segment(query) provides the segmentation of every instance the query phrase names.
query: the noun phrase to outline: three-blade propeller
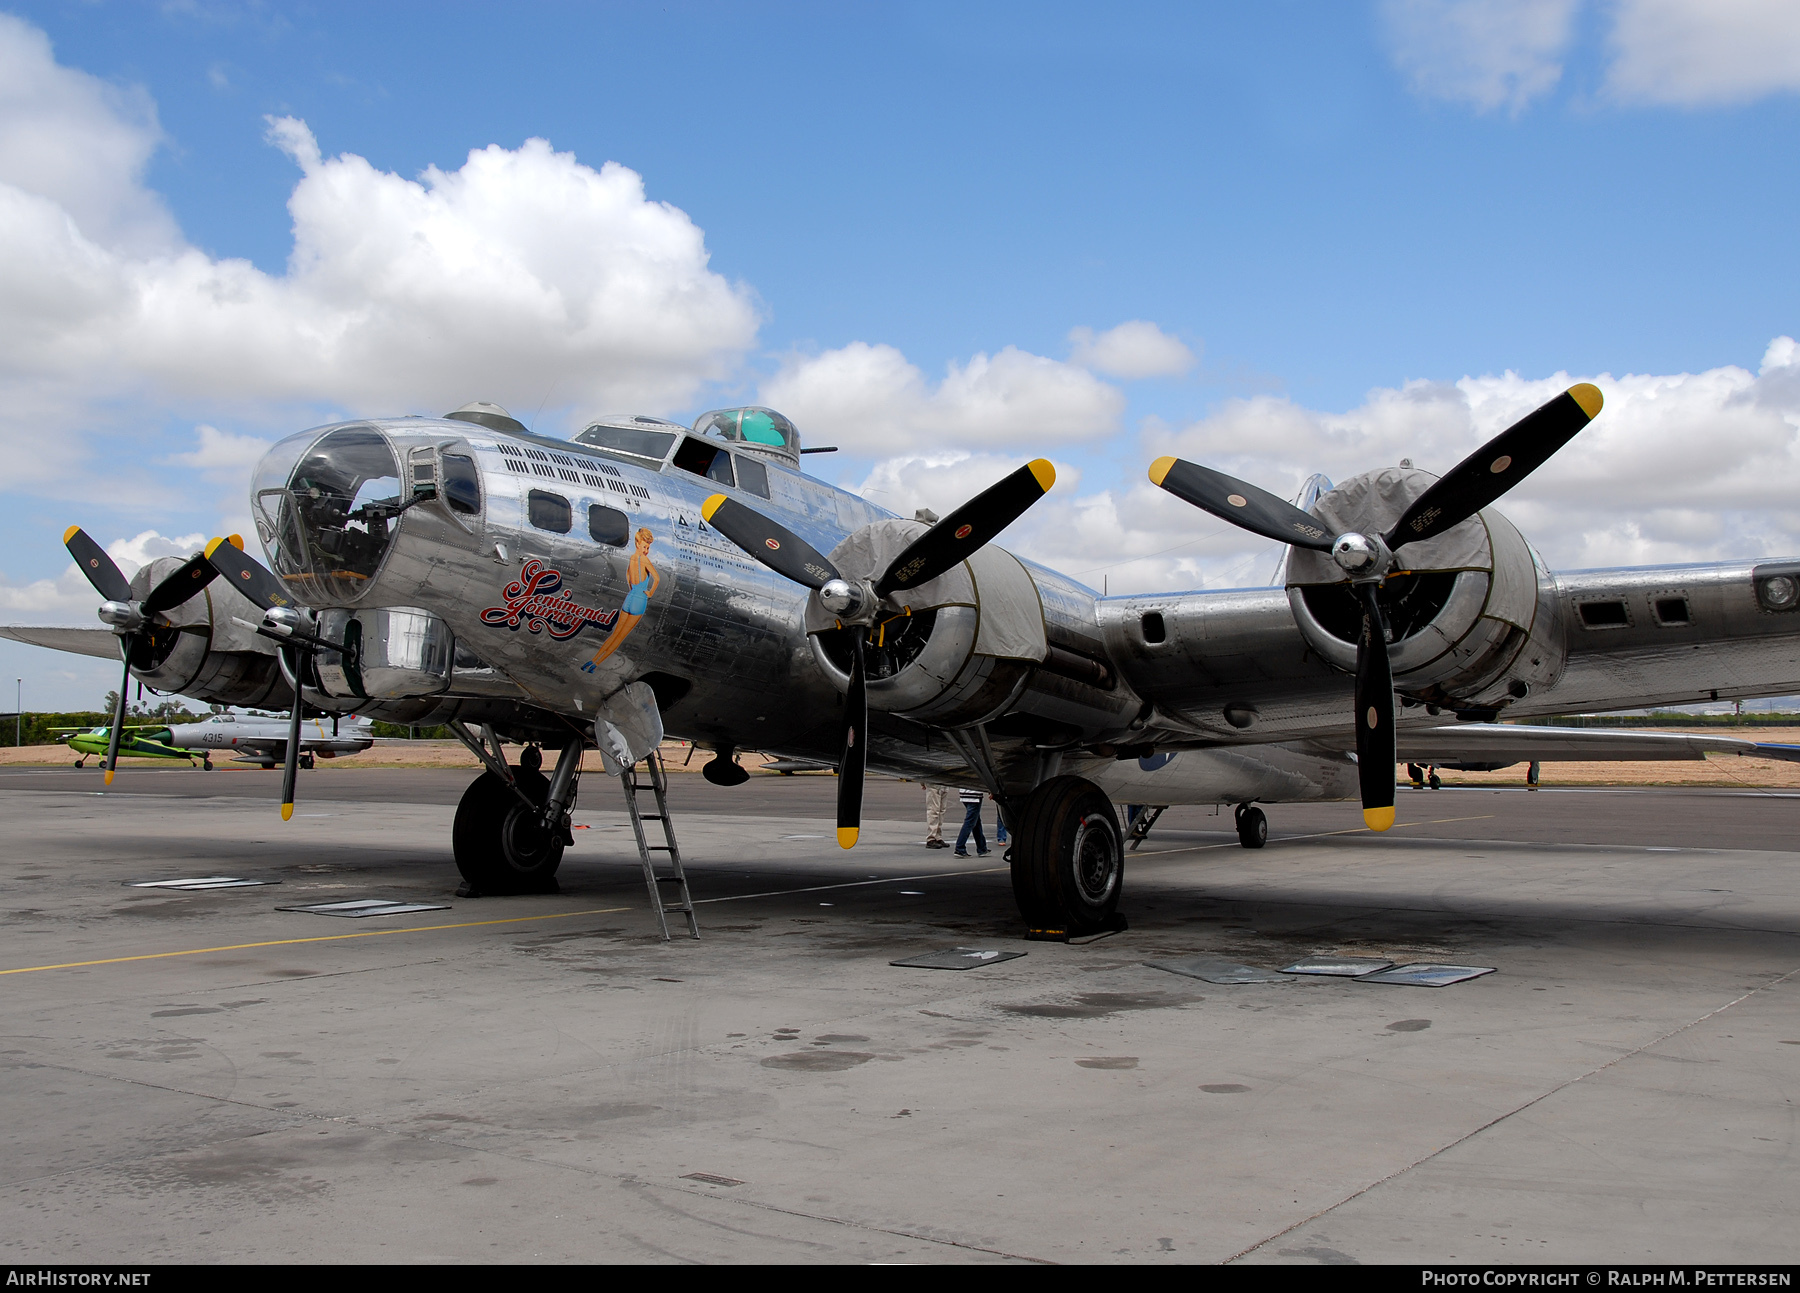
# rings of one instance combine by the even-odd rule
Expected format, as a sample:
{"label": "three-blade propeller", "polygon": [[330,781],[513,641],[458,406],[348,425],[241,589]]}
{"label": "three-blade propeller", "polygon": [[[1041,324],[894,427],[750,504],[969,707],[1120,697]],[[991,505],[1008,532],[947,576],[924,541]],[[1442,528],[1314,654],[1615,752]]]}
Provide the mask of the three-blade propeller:
{"label": "three-blade propeller", "polygon": [[348,647],[318,637],[313,613],[292,597],[282,580],[229,540],[216,538],[205,548],[204,559],[233,587],[266,613],[258,632],[292,648],[294,654],[291,661],[295,684],[285,751],[281,814],[284,821],[291,819],[295,802],[301,727],[304,710],[303,690],[306,667],[314,651],[320,647],[347,653]]}
{"label": "three-blade propeller", "polygon": [[798,536],[757,511],[721,494],[709,497],[701,508],[704,519],[753,559],[818,594],[821,605],[838,619],[850,637],[851,671],[845,698],[845,731],[839,768],[837,835],[841,848],[852,848],[858,839],[866,764],[868,715],[865,652],[868,630],[887,596],[916,588],[945,573],[995,537],[1049,491],[1056,477],[1051,462],[1038,458],[1007,476],[940,520],[906,547],[876,579],[849,580],[823,555]]}
{"label": "three-blade propeller", "polygon": [[105,600],[98,614],[119,636],[123,661],[123,676],[116,696],[104,766],[104,783],[110,785],[115,775],[131,677],[133,654],[148,654],[158,633],[177,631],[163,613],[183,603],[203,589],[214,578],[215,571],[199,556],[190,559],[157,584],[141,602],[134,599],[131,584],[105,550],[78,526],[72,526],[65,532],[64,543],[80,570]]}
{"label": "three-blade propeller", "polygon": [[1150,469],[1150,480],[1187,502],[1262,537],[1330,554],[1351,581],[1363,612],[1358,644],[1355,693],[1356,741],[1364,822],[1374,830],[1386,830],[1394,821],[1396,741],[1391,663],[1378,590],[1395,565],[1395,549],[1442,534],[1502,497],[1583,429],[1602,410],[1602,394],[1594,385],[1581,383],[1560,394],[1501,433],[1426,489],[1385,535],[1330,534],[1317,519],[1254,485],[1175,457],[1159,458]]}

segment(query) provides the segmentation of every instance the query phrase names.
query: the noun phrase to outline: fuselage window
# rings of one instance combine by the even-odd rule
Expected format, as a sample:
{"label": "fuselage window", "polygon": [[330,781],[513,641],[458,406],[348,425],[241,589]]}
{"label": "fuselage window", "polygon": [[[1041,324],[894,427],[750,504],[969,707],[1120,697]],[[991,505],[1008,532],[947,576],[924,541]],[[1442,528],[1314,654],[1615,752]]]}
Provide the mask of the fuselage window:
{"label": "fuselage window", "polygon": [[677,450],[673,460],[675,466],[694,474],[728,485],[735,485],[732,470],[731,455],[721,447],[709,444],[697,438],[689,437]]}
{"label": "fuselage window", "polygon": [[627,544],[629,536],[629,521],[624,513],[616,509],[593,504],[588,510],[588,524],[590,535],[595,541],[615,547],[622,547]]}
{"label": "fuselage window", "polygon": [[561,495],[532,489],[528,496],[528,514],[530,522],[534,527],[557,533],[568,533],[571,528],[572,511],[569,501]]}
{"label": "fuselage window", "polygon": [[443,495],[451,511],[468,515],[478,515],[481,509],[481,498],[478,472],[471,457],[446,453],[441,456],[443,477],[442,486]]}
{"label": "fuselage window", "polygon": [[765,499],[770,498],[767,468],[764,462],[748,456],[739,456],[736,462],[736,467],[739,487]]}

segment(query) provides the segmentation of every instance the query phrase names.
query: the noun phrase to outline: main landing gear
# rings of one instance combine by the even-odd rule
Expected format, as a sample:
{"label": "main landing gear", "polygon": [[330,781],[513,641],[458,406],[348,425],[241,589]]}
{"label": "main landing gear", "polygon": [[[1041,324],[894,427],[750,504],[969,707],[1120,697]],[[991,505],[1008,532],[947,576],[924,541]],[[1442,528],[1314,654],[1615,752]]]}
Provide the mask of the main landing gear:
{"label": "main landing gear", "polygon": [[519,766],[508,769],[511,784],[491,767],[469,786],[460,800],[453,826],[453,848],[456,864],[472,895],[557,892],[556,874],[565,848],[573,843],[571,822],[582,743],[572,740],[560,755],[553,778],[545,778],[541,771],[541,752],[530,746],[521,754]]}
{"label": "main landing gear", "polygon": [[1118,909],[1123,877],[1124,838],[1109,797],[1091,782],[1077,776],[1058,776],[1042,783],[1025,799],[1010,857],[1015,898],[1034,936],[1056,938],[1124,927]]}
{"label": "main landing gear", "polygon": [[1249,803],[1241,803],[1235,808],[1235,823],[1241,846],[1247,849],[1261,849],[1266,844],[1268,836],[1268,824],[1266,816],[1260,809]]}

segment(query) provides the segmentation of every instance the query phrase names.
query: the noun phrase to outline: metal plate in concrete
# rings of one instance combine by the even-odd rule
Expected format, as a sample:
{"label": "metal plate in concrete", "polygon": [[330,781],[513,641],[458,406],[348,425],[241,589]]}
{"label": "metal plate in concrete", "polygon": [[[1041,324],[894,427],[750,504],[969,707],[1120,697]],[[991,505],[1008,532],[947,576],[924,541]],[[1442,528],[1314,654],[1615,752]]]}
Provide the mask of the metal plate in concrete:
{"label": "metal plate in concrete", "polygon": [[1394,964],[1390,959],[1347,956],[1315,956],[1302,959],[1283,969],[1282,973],[1340,977],[1358,977],[1389,968]]}
{"label": "metal plate in concrete", "polygon": [[955,970],[967,970],[1025,956],[1026,952],[958,947],[914,957],[891,961],[889,965],[910,968],[929,968]]}
{"label": "metal plate in concrete", "polygon": [[353,918],[399,915],[419,912],[452,909],[446,904],[406,903],[388,900],[365,899],[284,907],[276,910]]}
{"label": "metal plate in concrete", "polygon": [[1425,963],[1408,963],[1358,977],[1361,982],[1418,986],[1441,987],[1494,973],[1496,967],[1480,967]]}
{"label": "metal plate in concrete", "polygon": [[1223,985],[1292,982],[1293,978],[1286,974],[1241,964],[1224,958],[1197,956],[1180,960],[1143,962],[1147,967]]}
{"label": "metal plate in concrete", "polygon": [[124,887],[139,888],[154,888],[190,891],[260,886],[281,883],[280,881],[254,880],[223,876],[214,876],[139,882],[126,882]]}

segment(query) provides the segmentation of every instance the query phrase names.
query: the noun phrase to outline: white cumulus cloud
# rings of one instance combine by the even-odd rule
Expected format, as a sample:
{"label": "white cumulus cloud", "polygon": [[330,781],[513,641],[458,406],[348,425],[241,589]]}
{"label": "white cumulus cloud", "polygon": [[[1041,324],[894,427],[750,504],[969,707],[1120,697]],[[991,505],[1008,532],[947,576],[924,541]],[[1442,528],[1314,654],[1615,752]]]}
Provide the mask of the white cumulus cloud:
{"label": "white cumulus cloud", "polygon": [[48,446],[67,463],[94,427],[122,428],[121,407],[326,406],[372,412],[440,412],[477,397],[511,404],[528,414],[539,406],[672,408],[736,369],[758,331],[758,310],[749,291],[712,271],[702,233],[681,210],[648,197],[640,175],[612,161],[594,169],[540,139],[473,150],[457,169],[429,168],[414,179],[379,170],[354,154],[327,156],[303,121],[272,119],[268,138],[295,160],[299,174],[289,203],[295,247],[283,273],[268,274],[245,260],[215,258],[187,244],[142,175],[162,137],[149,99],[58,64],[41,30],[0,14],[0,309],[0,439],[14,448]]}
{"label": "white cumulus cloud", "polygon": [[762,385],[758,401],[789,415],[812,443],[833,443],[849,450],[883,455],[921,447],[972,451],[1006,445],[1032,446],[1088,439],[1116,431],[1126,402],[1121,391],[1079,367],[1007,346],[995,354],[977,353],[965,363],[950,363],[943,379],[934,386],[900,351],[890,345],[856,342],[818,355],[793,357]]}
{"label": "white cumulus cloud", "polygon": [[1504,109],[1515,114],[1556,87],[1562,76],[1564,54],[1572,37],[1576,0],[1386,0],[1381,11],[1395,62],[1420,96],[1470,105],[1480,111]]}
{"label": "white cumulus cloud", "polygon": [[1137,379],[1158,376],[1181,376],[1193,366],[1195,356],[1185,343],[1161,330],[1156,324],[1142,320],[1131,320],[1097,334],[1089,327],[1077,327],[1069,333],[1072,363],[1124,379]]}
{"label": "white cumulus cloud", "polygon": [[1608,90],[1620,100],[1683,105],[1744,103],[1772,93],[1800,91],[1800,6],[1789,0],[1619,0],[1609,40],[1612,58],[1607,81]]}

